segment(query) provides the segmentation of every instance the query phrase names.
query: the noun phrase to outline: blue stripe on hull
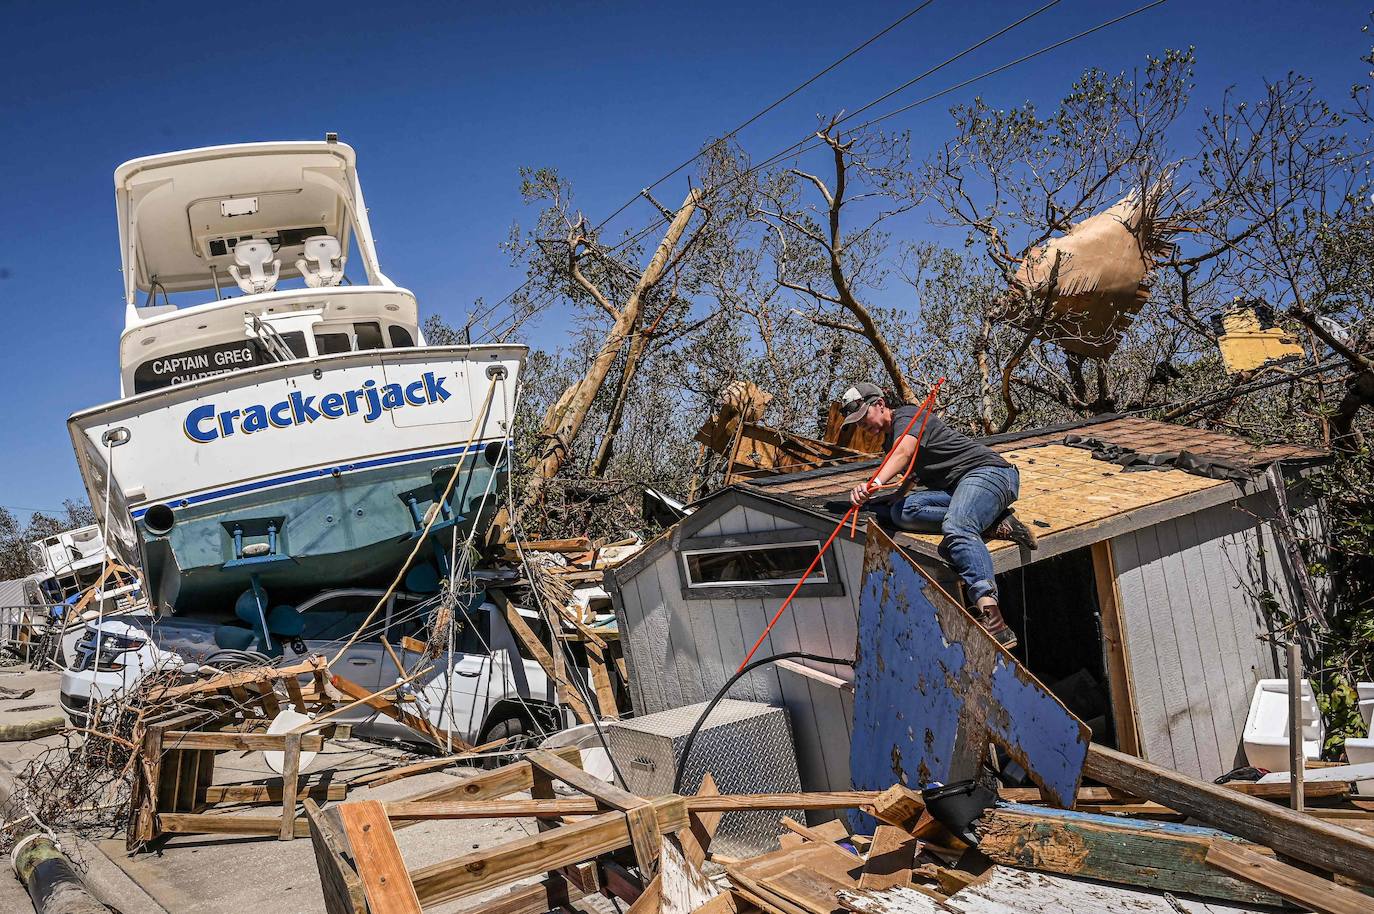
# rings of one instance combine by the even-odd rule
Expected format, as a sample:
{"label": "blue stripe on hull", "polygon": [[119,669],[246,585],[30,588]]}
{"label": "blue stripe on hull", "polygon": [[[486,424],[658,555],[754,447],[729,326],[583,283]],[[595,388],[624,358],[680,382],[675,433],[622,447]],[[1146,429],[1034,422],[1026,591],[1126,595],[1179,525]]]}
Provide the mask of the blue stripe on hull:
{"label": "blue stripe on hull", "polygon": [[[332,475],[359,471],[384,466],[395,465],[446,456],[466,455],[483,449],[492,442],[477,442],[469,447],[445,448],[370,459],[352,463],[284,475],[209,491],[171,502],[174,507],[187,507],[275,486],[310,480]],[[137,521],[147,512],[147,506],[131,511],[132,518]]]}

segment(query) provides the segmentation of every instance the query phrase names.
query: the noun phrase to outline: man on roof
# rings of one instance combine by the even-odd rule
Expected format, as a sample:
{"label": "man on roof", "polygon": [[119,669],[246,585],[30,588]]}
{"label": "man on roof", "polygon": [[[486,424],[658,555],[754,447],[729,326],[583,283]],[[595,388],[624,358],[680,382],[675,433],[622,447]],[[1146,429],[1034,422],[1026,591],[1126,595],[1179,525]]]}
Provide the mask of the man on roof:
{"label": "man on roof", "polygon": [[840,403],[845,425],[857,424],[885,436],[885,452],[890,453],[871,483],[856,485],[851,493],[851,503],[858,507],[881,495],[885,486],[900,484],[915,453],[914,474],[924,488],[892,499],[877,510],[887,512],[894,526],[907,531],[944,534],[939,547],[940,554],[959,574],[976,619],[1007,650],[1017,645],[1017,637],[1002,618],[993,564],[983,536],[1010,540],[1029,549],[1036,549],[1035,536],[1009,509],[1019,493],[1019,473],[1015,467],[989,448],[953,429],[933,414],[911,423],[919,408],[912,405],[889,406],[890,400],[876,384],[860,382],[846,390]]}

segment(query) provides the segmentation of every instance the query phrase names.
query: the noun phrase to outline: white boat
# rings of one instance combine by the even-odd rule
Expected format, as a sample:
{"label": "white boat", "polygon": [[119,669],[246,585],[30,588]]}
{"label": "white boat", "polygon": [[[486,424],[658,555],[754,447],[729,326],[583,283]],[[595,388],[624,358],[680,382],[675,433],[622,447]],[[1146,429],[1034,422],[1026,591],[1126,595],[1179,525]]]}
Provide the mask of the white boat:
{"label": "white boat", "polygon": [[[239,616],[251,625],[265,621],[267,604],[293,603],[334,587],[385,586],[410,552],[421,529],[434,513],[431,535],[406,583],[421,593],[443,573],[450,539],[489,524],[508,467],[507,440],[524,346],[426,346],[414,294],[390,281],[379,265],[352,150],[332,137],[322,142],[255,143],[205,148],[134,159],[114,172],[127,319],[119,346],[121,399],[70,416],[68,426],[91,502],[102,519],[108,498],[110,547],[127,562],[141,561],[154,610]],[[245,616],[242,597],[250,595],[259,611]],[[450,497],[441,497],[458,468]]]}

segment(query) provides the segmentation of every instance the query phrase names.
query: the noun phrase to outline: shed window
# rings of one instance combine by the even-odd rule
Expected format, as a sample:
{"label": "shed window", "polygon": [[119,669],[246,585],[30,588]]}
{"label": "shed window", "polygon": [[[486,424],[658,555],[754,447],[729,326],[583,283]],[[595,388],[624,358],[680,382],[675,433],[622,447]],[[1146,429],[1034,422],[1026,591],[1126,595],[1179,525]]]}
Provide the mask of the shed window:
{"label": "shed window", "polygon": [[[796,584],[819,554],[819,541],[805,542],[703,550],[688,550],[683,553],[689,588],[759,584]],[[822,583],[827,581],[824,563],[818,563],[807,579],[808,583]]]}

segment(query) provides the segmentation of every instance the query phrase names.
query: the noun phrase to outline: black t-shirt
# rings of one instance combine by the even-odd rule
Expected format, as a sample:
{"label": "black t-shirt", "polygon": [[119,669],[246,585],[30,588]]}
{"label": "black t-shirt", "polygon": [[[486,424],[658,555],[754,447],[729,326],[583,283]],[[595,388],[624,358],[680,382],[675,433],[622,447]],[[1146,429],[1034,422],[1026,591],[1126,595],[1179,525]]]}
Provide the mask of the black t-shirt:
{"label": "black t-shirt", "polygon": [[[996,467],[1007,468],[1012,466],[995,452],[958,431],[951,428],[933,413],[926,420],[918,419],[907,433],[912,437],[921,436],[915,466],[916,479],[926,488],[950,491],[967,472],[980,467]],[[906,405],[893,410],[892,426],[887,430],[885,445],[887,451],[891,450],[895,437],[907,427],[918,410],[918,406]],[[926,427],[922,435],[921,427],[923,420]]]}

